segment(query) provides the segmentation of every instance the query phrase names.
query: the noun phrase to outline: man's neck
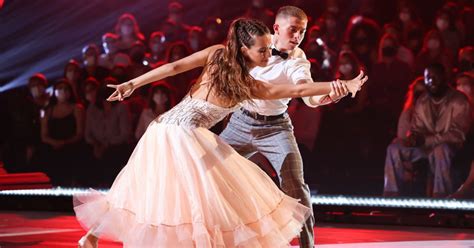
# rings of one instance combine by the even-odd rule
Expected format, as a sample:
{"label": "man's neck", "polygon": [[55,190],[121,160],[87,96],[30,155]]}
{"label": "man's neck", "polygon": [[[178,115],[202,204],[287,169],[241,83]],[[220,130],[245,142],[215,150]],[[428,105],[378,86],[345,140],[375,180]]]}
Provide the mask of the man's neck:
{"label": "man's neck", "polygon": [[278,35],[274,35],[273,38],[273,45],[278,51],[288,53],[288,54],[292,52],[292,50],[288,50],[283,47],[282,46],[279,42],[278,37]]}
{"label": "man's neck", "polygon": [[449,88],[447,86],[446,89],[443,90],[442,93],[435,95],[430,94],[432,95],[430,95],[432,99],[436,102],[438,102],[442,100],[448,93]]}

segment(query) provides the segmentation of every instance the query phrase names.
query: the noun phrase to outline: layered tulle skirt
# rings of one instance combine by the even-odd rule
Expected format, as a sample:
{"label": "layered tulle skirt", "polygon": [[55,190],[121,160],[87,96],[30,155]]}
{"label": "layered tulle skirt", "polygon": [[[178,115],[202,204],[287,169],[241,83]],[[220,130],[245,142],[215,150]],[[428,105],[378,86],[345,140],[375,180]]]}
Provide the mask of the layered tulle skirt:
{"label": "layered tulle skirt", "polygon": [[204,128],[184,128],[179,126],[152,122],[133,152],[127,164],[116,178],[109,192],[105,194],[92,190],[87,194],[74,195],[74,208],[78,220],[85,229],[90,230],[96,236],[123,242],[124,247],[262,247],[285,247],[300,231],[303,223],[309,215],[310,210],[279,190],[272,180],[256,165],[240,155],[216,135]]}

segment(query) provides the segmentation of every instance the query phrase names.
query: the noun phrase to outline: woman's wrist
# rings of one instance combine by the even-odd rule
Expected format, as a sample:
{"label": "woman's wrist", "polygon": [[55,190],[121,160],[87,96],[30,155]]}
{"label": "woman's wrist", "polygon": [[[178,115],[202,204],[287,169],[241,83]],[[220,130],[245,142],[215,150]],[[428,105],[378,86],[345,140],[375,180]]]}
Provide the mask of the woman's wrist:
{"label": "woman's wrist", "polygon": [[129,81],[127,84],[129,88],[130,86],[130,90],[134,90],[135,89],[135,85],[134,85],[133,81]]}

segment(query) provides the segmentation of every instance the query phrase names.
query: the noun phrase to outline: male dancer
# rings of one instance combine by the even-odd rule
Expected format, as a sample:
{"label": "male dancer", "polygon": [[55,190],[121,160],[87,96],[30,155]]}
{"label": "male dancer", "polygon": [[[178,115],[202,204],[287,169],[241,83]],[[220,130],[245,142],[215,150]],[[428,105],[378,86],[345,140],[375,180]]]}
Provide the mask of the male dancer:
{"label": "male dancer", "polygon": [[[226,127],[220,136],[237,151],[244,156],[249,157],[257,152],[263,154],[271,163],[279,177],[281,189],[288,195],[301,200],[301,203],[312,209],[308,185],[304,183],[302,159],[295,138],[291,121],[286,112],[290,98],[277,100],[256,100],[243,104],[242,108],[234,113]],[[273,84],[290,84],[313,83],[310,71],[310,64],[302,50],[298,47],[303,39],[306,30],[308,19],[303,10],[292,6],[285,6],[278,10],[273,28],[274,32],[272,39],[272,55],[266,67],[257,67],[250,72],[254,78]],[[330,95],[307,97],[303,99],[308,106],[315,107],[336,101],[348,94],[347,88],[338,82],[334,82]],[[300,247],[314,247],[313,227],[315,218],[311,216],[307,221],[300,235]]]}

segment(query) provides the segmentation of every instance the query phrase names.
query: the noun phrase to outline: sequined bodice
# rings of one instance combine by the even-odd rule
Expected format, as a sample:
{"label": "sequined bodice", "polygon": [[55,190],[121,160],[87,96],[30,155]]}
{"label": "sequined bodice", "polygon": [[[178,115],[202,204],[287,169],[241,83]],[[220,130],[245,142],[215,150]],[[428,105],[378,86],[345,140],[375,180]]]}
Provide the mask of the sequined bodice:
{"label": "sequined bodice", "polygon": [[191,128],[195,128],[200,127],[209,128],[213,126],[220,121],[226,116],[230,113],[236,110],[240,105],[236,105],[235,107],[231,108],[226,108],[215,105],[202,99],[192,98],[187,95],[180,103],[167,112],[159,116],[156,120],[157,122],[167,124],[172,124]]}

